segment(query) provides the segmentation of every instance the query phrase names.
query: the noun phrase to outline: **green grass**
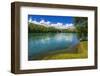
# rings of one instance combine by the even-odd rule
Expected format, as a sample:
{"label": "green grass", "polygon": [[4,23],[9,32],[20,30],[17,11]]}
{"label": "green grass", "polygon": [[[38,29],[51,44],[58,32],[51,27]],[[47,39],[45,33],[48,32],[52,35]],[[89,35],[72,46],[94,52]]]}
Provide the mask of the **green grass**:
{"label": "green grass", "polygon": [[47,56],[42,57],[41,61],[42,60],[46,60],[57,59],[75,59],[79,58],[77,59],[82,58],[80,59],[85,58],[89,57],[88,56],[88,50],[87,45],[88,47],[87,41],[82,41],[73,49],[77,49],[76,50],[73,54],[73,52],[64,52],[60,51],[59,53],[49,54],[45,55]]}

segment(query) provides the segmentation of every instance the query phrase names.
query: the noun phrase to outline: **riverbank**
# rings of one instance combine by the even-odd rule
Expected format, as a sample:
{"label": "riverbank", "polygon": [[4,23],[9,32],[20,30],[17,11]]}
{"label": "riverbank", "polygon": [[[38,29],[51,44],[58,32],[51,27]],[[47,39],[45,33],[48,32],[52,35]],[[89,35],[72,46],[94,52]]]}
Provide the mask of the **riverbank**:
{"label": "riverbank", "polygon": [[88,51],[87,46],[87,41],[82,41],[73,49],[77,51],[73,53],[72,52],[66,53],[64,53],[66,52],[57,54],[51,55],[49,55],[43,58],[43,60],[56,59],[70,59],[83,58],[87,58],[88,57],[88,53],[87,49]]}
{"label": "riverbank", "polygon": [[[38,56],[40,57],[35,58],[35,60],[48,60],[61,59],[78,59],[87,58],[88,56],[88,47],[87,49],[88,44],[87,41],[81,41],[79,44],[74,47],[72,48],[74,49],[68,49],[70,50],[66,52],[66,49],[60,50],[57,52],[49,53],[44,55]],[[33,59],[34,60],[34,56]],[[73,52],[73,50],[74,50],[74,51]]]}

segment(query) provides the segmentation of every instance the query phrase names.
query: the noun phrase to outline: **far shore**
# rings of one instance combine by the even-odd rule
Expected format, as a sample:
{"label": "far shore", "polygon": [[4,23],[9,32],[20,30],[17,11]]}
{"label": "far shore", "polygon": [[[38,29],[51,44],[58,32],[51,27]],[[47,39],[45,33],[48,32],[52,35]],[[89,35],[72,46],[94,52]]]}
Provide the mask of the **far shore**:
{"label": "far shore", "polygon": [[[88,47],[87,41],[81,41],[80,43],[73,47],[68,49],[59,50],[52,52],[44,54],[43,54],[36,56],[32,56],[34,57],[30,60],[49,60],[62,59],[79,59],[88,58],[88,50],[87,45]],[[66,52],[66,50],[67,50],[67,51]]]}

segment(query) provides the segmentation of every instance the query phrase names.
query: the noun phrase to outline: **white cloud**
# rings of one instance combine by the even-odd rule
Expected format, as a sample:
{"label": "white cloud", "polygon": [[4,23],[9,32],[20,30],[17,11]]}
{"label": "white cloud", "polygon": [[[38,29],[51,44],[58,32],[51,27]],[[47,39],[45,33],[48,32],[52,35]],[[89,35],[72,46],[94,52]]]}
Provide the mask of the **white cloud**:
{"label": "white cloud", "polygon": [[57,22],[59,23],[51,24],[51,26],[52,26],[59,29],[60,27],[60,29],[71,28],[71,27],[74,28],[74,27],[72,23],[68,24],[66,24],[64,25],[63,23]]}
{"label": "white cloud", "polygon": [[40,24],[44,24],[45,22],[46,21],[42,19],[40,22]]}
{"label": "white cloud", "polygon": [[50,21],[47,21],[46,24],[49,25],[50,25]]}
{"label": "white cloud", "polygon": [[31,23],[32,22],[32,18],[29,18],[29,22]]}
{"label": "white cloud", "polygon": [[32,23],[37,24],[38,24],[40,23],[35,20],[33,20]]}
{"label": "white cloud", "polygon": [[40,24],[38,21],[34,20],[31,18],[29,20],[30,23],[39,24]]}
{"label": "white cloud", "polygon": [[69,27],[70,25],[70,27],[74,25],[71,23],[70,24],[66,24],[64,25]]}
{"label": "white cloud", "polygon": [[64,25],[63,24],[59,22],[55,25],[60,26]]}
{"label": "white cloud", "polygon": [[69,23],[71,24],[67,23],[69,24],[64,24],[60,22],[54,23],[49,22],[51,21],[46,21],[43,19],[39,21],[41,22],[35,21],[37,20],[32,20],[32,17],[31,19],[30,17],[29,22],[32,23],[40,25],[45,25],[43,26],[50,27],[51,26],[59,29],[60,27],[60,29],[71,28],[75,28],[73,25],[75,24]]}
{"label": "white cloud", "polygon": [[43,25],[47,27],[50,26],[51,22],[50,21],[46,21],[43,19],[39,22],[42,26]]}

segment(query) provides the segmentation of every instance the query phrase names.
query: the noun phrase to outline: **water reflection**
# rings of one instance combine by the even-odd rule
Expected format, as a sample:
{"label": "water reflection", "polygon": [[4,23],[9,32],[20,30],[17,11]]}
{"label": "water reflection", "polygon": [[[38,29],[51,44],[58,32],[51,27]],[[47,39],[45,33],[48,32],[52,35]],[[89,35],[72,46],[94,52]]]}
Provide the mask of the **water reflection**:
{"label": "water reflection", "polygon": [[48,52],[56,50],[64,49],[77,44],[79,41],[77,37],[76,33],[31,33],[33,34],[29,34],[28,39],[29,37],[28,42],[28,53],[30,58],[31,56],[36,54]]}

